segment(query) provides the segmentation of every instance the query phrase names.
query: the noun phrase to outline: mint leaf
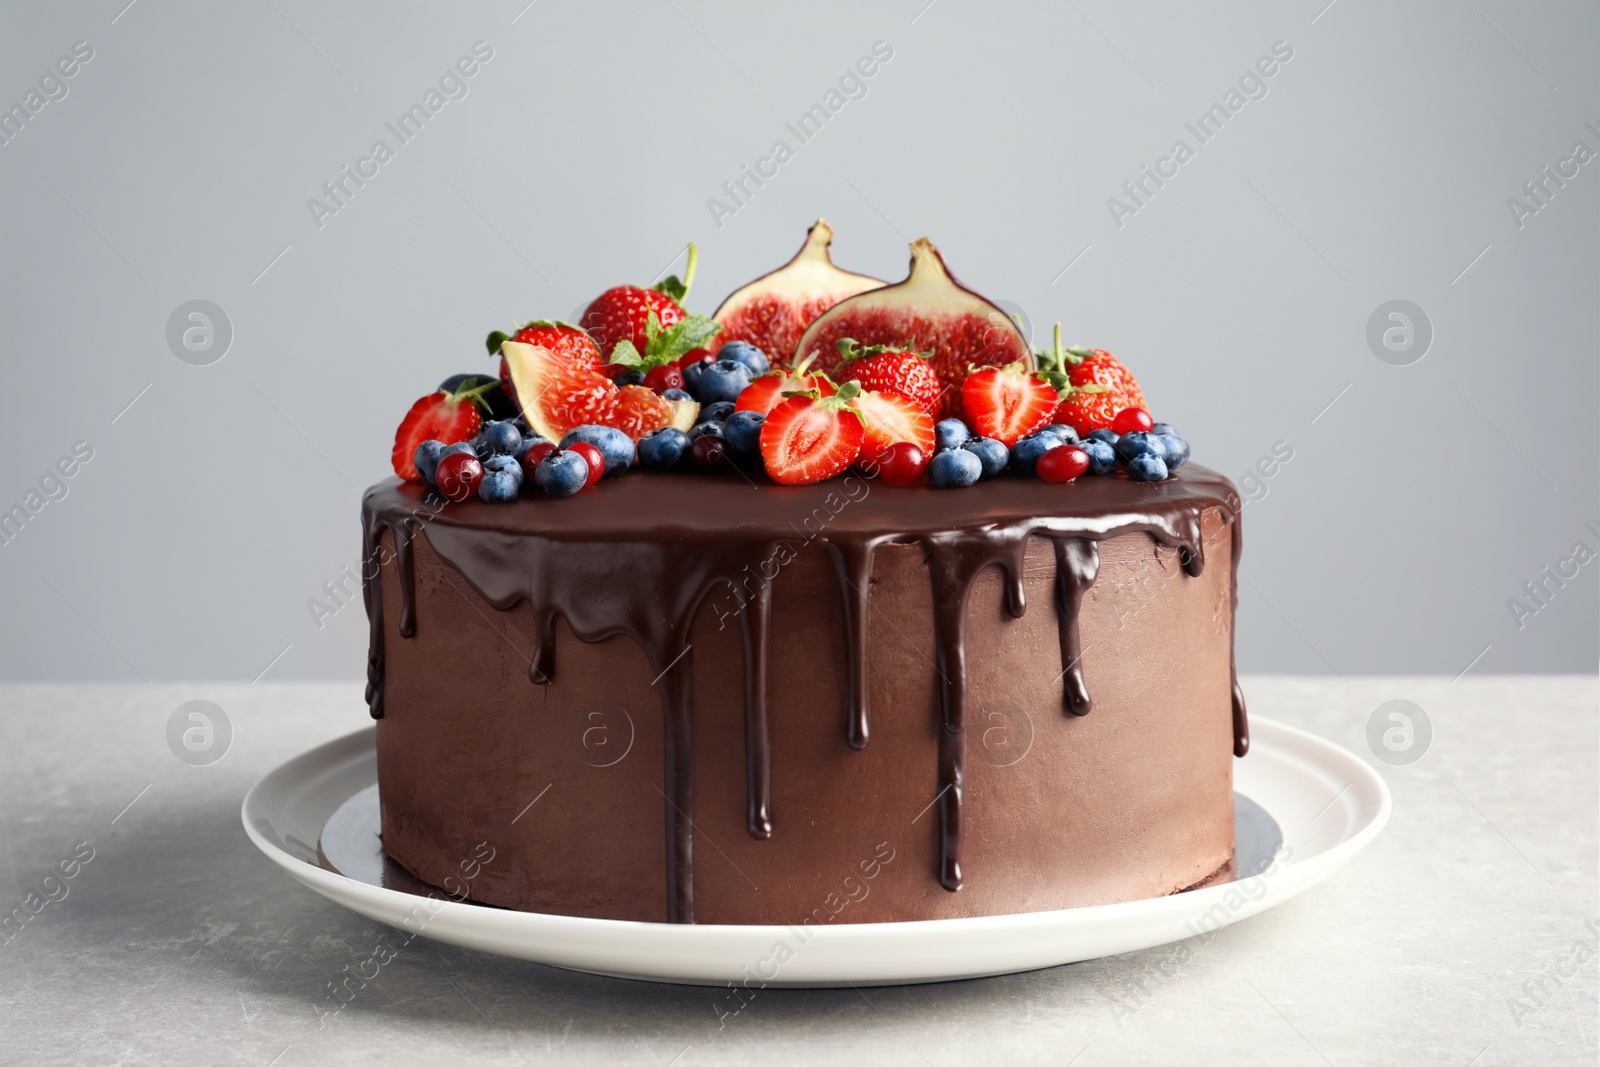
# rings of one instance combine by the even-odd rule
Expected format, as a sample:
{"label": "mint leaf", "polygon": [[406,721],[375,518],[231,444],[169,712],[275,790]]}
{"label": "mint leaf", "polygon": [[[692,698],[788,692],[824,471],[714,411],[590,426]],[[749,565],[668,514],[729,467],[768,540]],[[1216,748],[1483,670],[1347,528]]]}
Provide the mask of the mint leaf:
{"label": "mint leaf", "polygon": [[644,361],[631,341],[626,338],[617,342],[610,355],[610,362],[636,369],[643,369]]}

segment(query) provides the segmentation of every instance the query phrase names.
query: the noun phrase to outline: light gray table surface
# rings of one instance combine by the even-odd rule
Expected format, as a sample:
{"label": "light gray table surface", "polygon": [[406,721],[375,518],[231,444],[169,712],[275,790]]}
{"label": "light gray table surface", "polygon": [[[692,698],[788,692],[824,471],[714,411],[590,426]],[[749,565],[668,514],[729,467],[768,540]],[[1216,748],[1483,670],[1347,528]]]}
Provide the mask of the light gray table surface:
{"label": "light gray table surface", "polygon": [[[585,976],[416,939],[330,1024],[318,1026],[329,982],[366,957],[389,930],[304,889],[253,849],[239,824],[238,805],[253,779],[292,755],[368,724],[356,684],[0,686],[0,917],[19,905],[86,841],[94,857],[48,889],[58,898],[0,939],[0,1064],[586,1063],[643,1065],[733,1063],[1019,1063],[1506,1064],[1597,1062],[1597,849],[1600,687],[1592,677],[1460,678],[1245,678],[1253,713],[1306,727],[1357,752],[1378,768],[1394,793],[1394,815],[1382,836],[1338,874],[1301,896],[1192,946],[1181,966],[1169,947],[1008,977],[921,986],[847,990],[766,990],[719,1028],[719,991]],[[224,707],[235,733],[227,756],[207,767],[185,766],[169,751],[164,730],[175,706],[200,697]],[[1393,768],[1367,750],[1366,721],[1380,703],[1411,699],[1431,717],[1433,740],[1421,761]]]}

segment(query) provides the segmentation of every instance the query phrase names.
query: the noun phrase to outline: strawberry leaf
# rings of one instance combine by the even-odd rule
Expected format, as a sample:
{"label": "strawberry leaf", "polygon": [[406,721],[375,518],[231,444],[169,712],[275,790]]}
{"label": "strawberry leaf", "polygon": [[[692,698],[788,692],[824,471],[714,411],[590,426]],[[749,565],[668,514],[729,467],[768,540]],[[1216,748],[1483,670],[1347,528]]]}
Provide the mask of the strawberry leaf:
{"label": "strawberry leaf", "polygon": [[497,330],[489,333],[486,339],[486,346],[491,357],[500,355],[501,346],[503,342],[510,339],[510,336],[502,331]]}

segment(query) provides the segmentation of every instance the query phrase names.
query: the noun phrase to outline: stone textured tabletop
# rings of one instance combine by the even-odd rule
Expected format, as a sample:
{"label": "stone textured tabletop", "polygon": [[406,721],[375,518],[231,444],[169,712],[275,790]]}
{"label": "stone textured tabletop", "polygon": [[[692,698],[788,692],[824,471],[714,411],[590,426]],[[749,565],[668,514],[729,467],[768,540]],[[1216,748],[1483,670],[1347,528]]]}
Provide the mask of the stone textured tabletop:
{"label": "stone textured tabletop", "polygon": [[[302,888],[249,845],[238,821],[239,801],[254,778],[304,749],[367,724],[357,685],[0,686],[0,918],[22,908],[0,932],[0,1063],[168,1064],[561,1063],[631,1064],[792,1063],[910,1064],[1004,1063],[1521,1064],[1597,1062],[1597,848],[1600,687],[1593,678],[1252,678],[1244,681],[1253,712],[1313,730],[1363,755],[1384,775],[1394,794],[1394,816],[1379,840],[1334,877],[1294,900],[1175,954],[1171,947],[1014,976],[924,986],[845,990],[765,990],[719,1028],[716,990],[590,977],[416,939],[331,1022],[329,986],[391,932]],[[220,762],[185,766],[167,746],[170,713],[188,699],[214,700],[232,723],[232,744]],[[1367,748],[1368,717],[1389,699],[1409,699],[1427,712],[1433,736],[1419,762],[1390,767]]]}

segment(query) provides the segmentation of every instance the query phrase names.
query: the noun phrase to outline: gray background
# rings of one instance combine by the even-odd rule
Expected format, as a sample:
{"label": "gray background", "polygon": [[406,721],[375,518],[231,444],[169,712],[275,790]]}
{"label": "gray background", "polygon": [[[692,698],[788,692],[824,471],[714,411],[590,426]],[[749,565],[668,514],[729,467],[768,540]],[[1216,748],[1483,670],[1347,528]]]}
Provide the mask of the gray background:
{"label": "gray background", "polygon": [[[1241,670],[1318,673],[1592,671],[1597,658],[1595,563],[1519,629],[1505,603],[1597,520],[1597,160],[1519,229],[1505,201],[1581,138],[1600,151],[1594,6],[1439,3],[977,4],[951,0],[764,8],[683,0],[607,6],[561,3],[406,4],[109,2],[7,8],[0,20],[0,104],[10,107],[79,39],[95,56],[0,154],[1,511],[82,439],[95,456],[0,554],[0,679],[353,679],[362,669],[366,629],[358,601],[316,628],[306,602],[357,560],[359,489],[387,475],[392,430],[407,406],[449,372],[485,368],[482,334],[525,317],[569,314],[609,284],[655,279],[691,239],[703,250],[691,306],[708,313],[724,293],[787,258],[818,214],[834,223],[840,264],[894,280],[903,274],[907,239],[931,234],[964,281],[1132,364],[1156,413],[1189,435],[1198,460],[1238,479],[1281,440],[1295,453],[1248,508],[1238,647]],[[1226,128],[1119,230],[1105,202],[1156,158],[1280,39],[1295,54]],[[494,57],[337,215],[316,226],[305,201],[358,157],[480,39]],[[879,39],[894,58],[734,216],[716,226],[705,202],[759,157]],[[1364,338],[1373,309],[1397,297],[1419,303],[1434,325],[1432,349],[1410,367],[1380,363]],[[168,316],[194,298],[225,308],[235,339],[214,366],[181,363],[165,342]]]}

